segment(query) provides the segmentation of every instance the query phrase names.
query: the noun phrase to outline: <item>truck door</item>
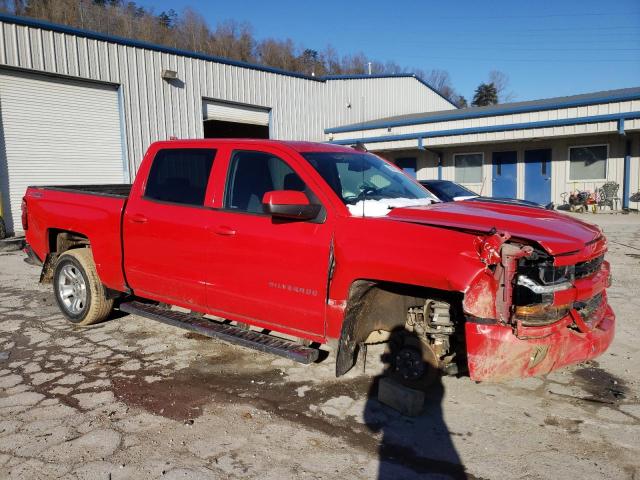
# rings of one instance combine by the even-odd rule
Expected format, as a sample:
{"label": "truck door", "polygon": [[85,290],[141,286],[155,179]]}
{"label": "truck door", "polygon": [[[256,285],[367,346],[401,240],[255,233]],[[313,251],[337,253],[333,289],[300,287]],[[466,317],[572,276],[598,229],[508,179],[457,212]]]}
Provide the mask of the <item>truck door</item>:
{"label": "truck door", "polygon": [[138,176],[147,180],[135,185],[128,201],[123,222],[123,238],[125,271],[128,284],[137,295],[199,310],[206,310],[206,278],[207,274],[206,257],[209,247],[210,236],[207,226],[207,214],[212,210],[204,207],[209,177],[216,153],[215,149],[189,148],[167,148],[158,150],[146,172],[140,169]]}
{"label": "truck door", "polygon": [[262,198],[266,192],[276,190],[294,190],[304,192],[312,203],[321,203],[307,183],[292,167],[298,160],[277,151],[237,150],[230,153],[222,208],[217,211],[212,223],[213,235],[211,259],[212,271],[208,296],[212,310],[223,313],[229,312],[266,327],[279,326],[293,334],[297,331],[323,335],[332,227],[324,206],[317,219],[308,221],[280,220],[263,213]]}

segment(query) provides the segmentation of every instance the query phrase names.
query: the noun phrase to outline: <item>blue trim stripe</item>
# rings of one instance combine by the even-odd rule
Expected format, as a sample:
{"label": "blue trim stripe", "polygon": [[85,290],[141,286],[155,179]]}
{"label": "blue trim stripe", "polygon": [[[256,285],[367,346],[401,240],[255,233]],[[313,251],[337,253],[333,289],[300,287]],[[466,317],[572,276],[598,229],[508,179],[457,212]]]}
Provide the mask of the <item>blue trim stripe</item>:
{"label": "blue trim stripe", "polygon": [[146,49],[155,51],[233,66],[319,82],[342,79],[344,80],[370,78],[412,77],[422,84],[448,101],[441,94],[425,81],[414,74],[403,74],[359,75],[313,76],[252,63],[233,60],[226,58],[173,48],[147,42],[85,30],[75,28],[40,20],[6,14],[0,14],[0,21],[34,28],[38,28],[107,42],[116,43],[127,46]]}
{"label": "blue trim stripe", "polygon": [[486,133],[541,128],[563,126],[577,125],[613,121],[623,121],[626,119],[640,119],[640,111],[622,113],[592,116],[586,117],[512,124],[467,128],[422,132],[418,132],[406,134],[358,138],[356,139],[343,139],[330,141],[329,143],[344,145],[351,145],[358,142],[365,143],[375,143],[416,139],[454,136],[470,134]]}
{"label": "blue trim stripe", "polygon": [[599,97],[593,97],[569,100],[540,105],[523,105],[506,108],[499,110],[491,110],[487,111],[480,109],[464,109],[464,111],[454,112],[448,112],[440,114],[401,120],[392,120],[367,123],[363,125],[356,124],[340,127],[329,128],[325,129],[325,134],[336,133],[343,133],[357,131],[432,123],[444,121],[500,116],[519,113],[523,113],[584,106],[605,103],[635,100],[640,99],[640,92],[633,93],[605,95]]}

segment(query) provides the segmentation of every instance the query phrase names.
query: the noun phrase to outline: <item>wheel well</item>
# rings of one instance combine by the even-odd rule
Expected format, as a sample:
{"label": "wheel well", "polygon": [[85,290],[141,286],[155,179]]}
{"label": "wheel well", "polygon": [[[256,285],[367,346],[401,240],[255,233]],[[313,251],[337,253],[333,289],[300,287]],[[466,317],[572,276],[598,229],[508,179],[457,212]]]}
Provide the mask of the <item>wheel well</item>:
{"label": "wheel well", "polygon": [[48,233],[48,252],[44,261],[40,277],[40,283],[50,283],[53,277],[54,270],[58,257],[66,251],[76,248],[82,248],[90,245],[88,238],[84,235],[76,232],[58,229],[50,229]]}
{"label": "wheel well", "polygon": [[[369,280],[357,280],[352,284],[339,342],[336,364],[336,375],[341,376],[355,365],[360,347],[374,332],[390,332],[399,327],[404,327],[407,320],[407,313],[410,308],[424,304],[427,299],[438,299],[450,304],[456,318],[462,318],[456,313],[461,311],[463,295],[458,292],[453,292],[412,285]],[[384,335],[378,337],[383,339]]]}
{"label": "wheel well", "polygon": [[71,231],[55,229],[51,229],[48,233],[49,253],[59,255],[70,249],[84,247],[88,246],[90,243],[88,238],[83,234]]}

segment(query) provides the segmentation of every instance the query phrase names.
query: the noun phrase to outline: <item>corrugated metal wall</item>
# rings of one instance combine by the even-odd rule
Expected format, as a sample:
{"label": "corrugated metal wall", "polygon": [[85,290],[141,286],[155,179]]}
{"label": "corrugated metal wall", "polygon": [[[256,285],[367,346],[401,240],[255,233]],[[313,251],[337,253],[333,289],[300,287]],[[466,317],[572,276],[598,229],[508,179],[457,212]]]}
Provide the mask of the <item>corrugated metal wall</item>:
{"label": "corrugated metal wall", "polygon": [[371,119],[376,119],[403,114],[399,112],[425,112],[447,110],[455,108],[447,101],[438,95],[428,91],[421,83],[410,77],[401,78],[370,78],[343,80],[328,80],[328,97],[324,103],[327,109],[327,119],[328,127],[334,127],[339,125],[354,124]]}
{"label": "corrugated metal wall", "polygon": [[[251,69],[88,38],[81,36],[0,21],[0,65],[21,68],[121,85],[128,159],[137,167],[147,146],[153,141],[170,137],[195,138],[203,136],[202,114],[203,98],[218,99],[272,108],[271,137],[278,139],[324,140],[323,129],[338,124],[406,113],[452,108],[445,100],[413,78],[390,78],[318,81]],[[160,78],[163,68],[178,71],[178,80],[170,83]]]}

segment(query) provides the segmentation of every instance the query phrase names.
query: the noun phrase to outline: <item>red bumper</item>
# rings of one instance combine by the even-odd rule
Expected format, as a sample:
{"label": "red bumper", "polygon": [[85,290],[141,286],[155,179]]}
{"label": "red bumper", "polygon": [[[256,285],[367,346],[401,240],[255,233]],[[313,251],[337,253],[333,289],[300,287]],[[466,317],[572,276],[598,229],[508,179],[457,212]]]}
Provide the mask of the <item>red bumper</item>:
{"label": "red bumper", "polygon": [[613,340],[615,327],[615,316],[610,306],[605,304],[600,321],[584,333],[572,327],[573,318],[569,315],[550,327],[539,327],[523,330],[516,336],[513,327],[499,324],[483,324],[467,322],[465,329],[470,378],[477,381],[496,380],[541,375],[564,366],[581,362],[601,355],[609,346]]}

